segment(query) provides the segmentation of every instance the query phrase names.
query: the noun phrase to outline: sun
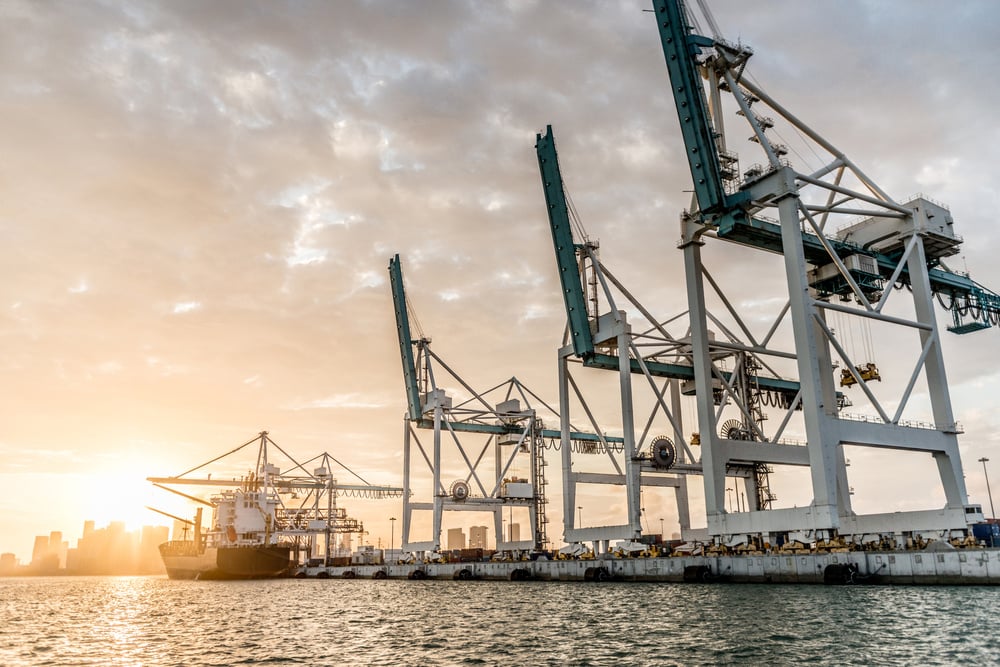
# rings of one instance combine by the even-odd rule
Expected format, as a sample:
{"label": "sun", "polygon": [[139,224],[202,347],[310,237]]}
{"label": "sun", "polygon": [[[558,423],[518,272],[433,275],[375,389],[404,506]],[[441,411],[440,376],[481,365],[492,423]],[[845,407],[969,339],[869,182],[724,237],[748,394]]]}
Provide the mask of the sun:
{"label": "sun", "polygon": [[82,503],[86,519],[94,520],[97,527],[105,526],[114,521],[123,521],[128,530],[137,530],[148,525],[169,525],[169,519],[148,509],[147,506],[157,506],[157,502],[162,500],[158,491],[146,478],[148,472],[140,465],[131,465],[122,464],[87,476],[87,484],[89,491],[84,493]]}

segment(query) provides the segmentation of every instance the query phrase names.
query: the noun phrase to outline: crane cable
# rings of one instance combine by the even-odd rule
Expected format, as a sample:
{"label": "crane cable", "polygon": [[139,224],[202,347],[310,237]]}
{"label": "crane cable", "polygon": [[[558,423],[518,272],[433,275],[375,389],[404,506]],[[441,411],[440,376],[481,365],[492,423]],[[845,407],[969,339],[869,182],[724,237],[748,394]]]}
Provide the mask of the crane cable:
{"label": "crane cable", "polygon": [[590,242],[588,234],[583,226],[582,221],[578,213],[569,191],[564,182],[563,185],[563,190],[565,197],[571,225],[574,231],[585,244]]}

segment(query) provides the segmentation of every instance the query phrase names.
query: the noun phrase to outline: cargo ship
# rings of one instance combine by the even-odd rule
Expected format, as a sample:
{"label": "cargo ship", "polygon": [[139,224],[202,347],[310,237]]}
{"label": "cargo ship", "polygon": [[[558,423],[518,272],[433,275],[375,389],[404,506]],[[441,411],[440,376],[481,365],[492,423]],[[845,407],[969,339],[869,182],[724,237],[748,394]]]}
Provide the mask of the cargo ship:
{"label": "cargo ship", "polygon": [[224,491],[211,499],[213,514],[210,530],[202,532],[201,521],[202,508],[198,508],[193,526],[193,539],[173,540],[159,545],[159,551],[169,578],[174,579],[246,579],[291,576],[297,563],[293,557],[297,546],[295,542],[284,539],[280,533],[272,530],[276,525],[276,499],[251,479],[240,489]]}
{"label": "cargo ship", "polygon": [[[364,497],[380,498],[397,496],[401,488],[338,484],[331,472],[333,458],[324,452],[307,463],[319,463],[310,471],[289,457],[289,468],[284,472],[269,459],[269,445],[278,448],[264,430],[257,437],[234,450],[178,476],[146,478],[156,486],[212,509],[208,528],[202,527],[203,507],[197,508],[193,522],[154,508],[150,509],[181,522],[192,530],[192,537],[162,543],[159,550],[169,579],[215,580],[275,578],[293,576],[308,562],[330,562],[344,550],[349,554],[351,535],[364,533],[363,524],[347,515],[336,503],[337,493],[345,490]],[[255,469],[238,478],[227,479],[207,473],[205,477],[190,476],[252,444],[258,445]],[[199,485],[220,488],[208,500],[171,488],[177,485]],[[340,546],[335,543],[337,536],[344,537]]]}

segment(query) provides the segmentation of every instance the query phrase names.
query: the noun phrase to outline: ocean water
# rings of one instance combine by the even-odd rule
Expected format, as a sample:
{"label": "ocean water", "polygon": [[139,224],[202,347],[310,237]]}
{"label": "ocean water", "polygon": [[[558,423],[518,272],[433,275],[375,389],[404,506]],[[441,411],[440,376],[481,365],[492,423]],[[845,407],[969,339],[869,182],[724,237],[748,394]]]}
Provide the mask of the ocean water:
{"label": "ocean water", "polygon": [[792,585],[696,585],[636,583],[393,581],[351,580],[284,580],[241,582],[171,581],[164,577],[57,577],[49,578],[0,578],[0,665],[421,665],[937,665],[1000,664],[1000,587],[835,587]]}

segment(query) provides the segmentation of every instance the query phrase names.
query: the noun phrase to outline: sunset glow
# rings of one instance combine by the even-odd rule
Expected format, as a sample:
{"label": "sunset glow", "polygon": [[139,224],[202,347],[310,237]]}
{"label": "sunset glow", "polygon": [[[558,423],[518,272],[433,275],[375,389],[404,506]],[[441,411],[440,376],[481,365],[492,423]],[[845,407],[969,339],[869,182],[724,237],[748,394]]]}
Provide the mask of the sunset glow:
{"label": "sunset glow", "polygon": [[156,506],[161,499],[155,488],[145,479],[146,475],[145,470],[123,467],[109,472],[98,472],[86,478],[85,484],[92,487],[92,492],[84,496],[84,515],[96,521],[97,525],[103,525],[115,521],[123,521],[129,530],[138,529],[145,525],[159,525],[170,523],[169,519],[148,510],[146,506]]}

